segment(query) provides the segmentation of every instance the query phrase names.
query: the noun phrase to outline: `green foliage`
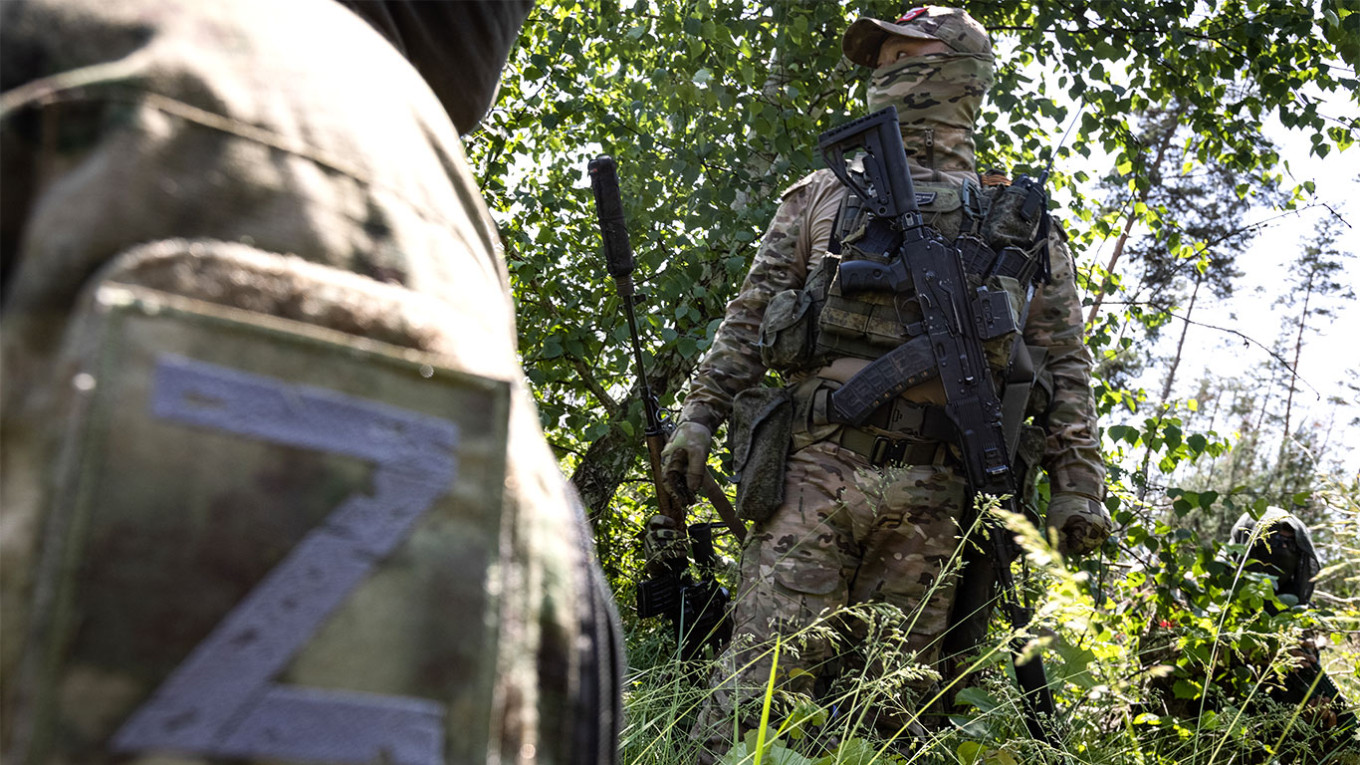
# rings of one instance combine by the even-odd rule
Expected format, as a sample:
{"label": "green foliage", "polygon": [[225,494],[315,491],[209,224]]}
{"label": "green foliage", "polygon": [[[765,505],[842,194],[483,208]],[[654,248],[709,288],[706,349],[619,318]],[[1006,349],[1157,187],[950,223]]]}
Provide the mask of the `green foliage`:
{"label": "green foliage", "polygon": [[[1121,539],[1130,548],[1153,552],[1120,578],[1097,581],[1098,574],[1066,564],[1023,517],[1007,516],[1007,526],[1020,536],[1032,592],[1042,592],[1030,634],[1030,648],[1043,651],[1061,716],[1054,722],[1068,754],[1080,763],[1214,765],[1264,753],[1317,755],[1331,748],[1330,731],[1309,705],[1284,706],[1265,698],[1298,663],[1293,651],[1306,634],[1327,637],[1326,669],[1352,699],[1360,689],[1355,676],[1360,660],[1356,615],[1326,608],[1304,609],[1276,596],[1269,577],[1243,568],[1244,546],[1229,546],[1190,531],[1160,527],[1155,537]],[[840,640],[847,619],[871,623],[869,639],[838,643],[843,652],[860,652],[883,668],[877,675],[853,674],[822,699],[813,699],[769,687],[755,703],[764,725],[740,738],[722,759],[726,765],[931,762],[1006,765],[1040,761],[1048,747],[1027,737],[1007,652],[1014,634],[996,622],[988,639],[966,662],[968,677],[941,679],[941,694],[926,700],[884,678],[899,676],[927,679],[913,653],[892,651],[893,637],[916,616],[881,607],[861,606],[828,614],[782,641],[783,650],[794,650],[808,638]],[[703,682],[713,667],[707,664],[680,680],[674,664],[642,671],[633,685],[625,762],[692,763],[696,745],[685,735],[707,693]],[[952,692],[956,703],[947,727],[915,735],[900,729],[895,740],[872,722],[889,708],[912,715]],[[631,757],[638,744],[669,729],[667,744],[649,743],[645,756]],[[1351,523],[1360,518],[1360,506],[1352,502]],[[663,687],[648,687],[653,678],[663,678]],[[1199,496],[1194,502],[1211,504],[1216,500]]]}
{"label": "green foliage", "polygon": [[[1088,4],[978,0],[967,7],[993,33],[1001,69],[978,129],[979,165],[1033,173],[1054,160],[1051,184],[1078,260],[1080,285],[1095,303],[1153,283],[1174,301],[1131,299],[1095,312],[1088,343],[1102,367],[1095,387],[1111,479],[1108,503],[1121,529],[1098,558],[1069,568],[1031,539],[1032,583],[1044,594],[1037,623],[1053,662],[1068,747],[1086,763],[1226,762],[1270,728],[1267,711],[1228,701],[1186,717],[1154,706],[1153,681],[1161,677],[1186,694],[1252,695],[1288,657],[1279,649],[1304,627],[1353,634],[1355,610],[1265,614],[1271,593],[1260,577],[1238,575],[1221,540],[1236,516],[1282,498],[1307,511],[1324,549],[1324,580],[1344,598],[1360,593],[1354,481],[1329,482],[1297,451],[1280,460],[1267,431],[1292,378],[1203,391],[1212,411],[1129,386],[1148,338],[1169,327],[1181,301],[1203,279],[1211,289],[1231,288],[1231,259],[1218,250],[1200,201],[1212,197],[1225,213],[1263,200],[1253,191],[1281,187],[1294,208],[1307,203],[1313,187],[1284,188],[1279,150],[1261,138],[1261,123],[1278,118],[1321,156],[1354,149],[1358,120],[1319,111],[1323,95],[1342,92],[1356,103],[1360,12],[1346,0],[1157,0]],[[644,302],[639,307],[644,365],[662,406],[672,408],[747,269],[782,189],[816,167],[816,133],[862,111],[864,76],[840,58],[840,34],[857,13],[894,19],[901,3],[869,0],[850,6],[807,0],[756,3],[745,0],[540,1],[507,68],[499,105],[466,143],[502,237],[518,313],[521,352],[546,432],[590,510],[600,555],[621,604],[631,604],[640,566],[635,541],[654,504],[642,447],[642,411],[621,303],[605,274],[584,164],[600,152],[616,157]],[[638,623],[624,606],[632,663],[624,762],[689,763],[695,753],[686,735],[704,695],[704,674],[675,666],[667,627]],[[930,737],[924,748],[944,761],[998,765],[1033,760],[1014,689],[1005,681],[1005,635],[998,627],[951,728]],[[792,701],[770,722],[768,738],[739,741],[733,755],[773,762],[889,761],[887,748],[849,714],[838,717],[833,741]],[[1131,278],[1091,257],[1132,230],[1151,242],[1139,256],[1150,268]],[[1335,676],[1355,699],[1358,646],[1344,640],[1330,652]],[[885,688],[850,686],[839,689],[842,700],[885,704]],[[1073,168],[1078,158],[1109,163],[1105,186]],[[1154,662],[1142,654],[1160,639],[1175,641],[1176,661]],[[1247,677],[1234,672],[1231,657],[1264,656]],[[1060,148],[1057,139],[1074,119],[1073,133]],[[1163,192],[1188,178],[1178,197]]]}
{"label": "green foliage", "polygon": [[[677,392],[709,344],[726,302],[740,282],[781,189],[816,166],[814,135],[862,109],[863,76],[839,58],[839,36],[857,12],[893,18],[901,8],[883,0],[850,7],[812,1],[754,4],[739,0],[653,0],[628,5],[592,0],[538,4],[506,72],[499,106],[469,140],[469,152],[503,235],[520,318],[521,350],[549,436],[570,471],[607,463],[597,481],[577,481],[597,521],[605,519],[615,487],[638,462],[639,405],[628,397],[633,377],[620,307],[603,274],[583,164],[597,152],[617,158],[648,316],[643,322],[645,360],[663,406],[673,406]],[[1130,127],[1128,116],[1151,109],[1169,110],[1189,138],[1184,161],[1222,168],[1248,186],[1264,186],[1276,177],[1279,155],[1259,139],[1259,121],[1274,114],[1313,139],[1318,154],[1347,148],[1356,134],[1355,119],[1329,123],[1316,109],[1320,93],[1354,88],[1354,78],[1331,62],[1354,48],[1356,16],[1344,3],[1326,3],[1321,17],[1292,0],[1235,0],[1205,10],[1192,1],[1103,4],[1079,11],[1061,5],[997,0],[970,4],[970,11],[994,32],[1001,70],[978,132],[980,165],[1035,171],[1054,154],[1058,134],[1073,115],[1058,94],[1084,102],[1076,131],[1059,151],[1052,183],[1066,202],[1062,211],[1078,252],[1117,232],[1119,214],[1082,179],[1064,174],[1064,158],[1108,154],[1131,190],[1148,189],[1155,182],[1149,144]],[[1112,316],[1092,333],[1097,353],[1128,340],[1122,327],[1158,319],[1135,314]],[[1157,203],[1132,208],[1139,223],[1170,240],[1176,230]],[[1095,287],[1114,284],[1116,277],[1088,264],[1081,279]],[[587,458],[588,448],[614,435]]]}

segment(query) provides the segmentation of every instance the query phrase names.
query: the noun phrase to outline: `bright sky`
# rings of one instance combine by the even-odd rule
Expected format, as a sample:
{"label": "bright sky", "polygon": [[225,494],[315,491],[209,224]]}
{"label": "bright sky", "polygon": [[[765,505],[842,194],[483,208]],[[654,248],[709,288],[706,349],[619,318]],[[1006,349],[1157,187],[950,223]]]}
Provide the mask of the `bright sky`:
{"label": "bright sky", "polygon": [[[1309,155],[1309,137],[1273,122],[1264,128],[1290,166],[1285,178],[1286,186],[1311,180],[1316,184],[1316,207],[1272,221],[1254,240],[1249,250],[1238,257],[1238,268],[1244,272],[1233,298],[1217,304],[1197,305],[1193,320],[1242,332],[1268,348],[1274,344],[1280,332],[1281,309],[1273,304],[1284,288],[1288,268],[1322,219],[1335,211],[1349,224],[1336,246],[1353,254],[1340,281],[1360,289],[1360,201],[1360,145],[1322,159]],[[1333,420],[1330,455],[1351,475],[1360,469],[1360,428],[1347,428],[1351,418],[1360,417],[1360,403],[1344,386],[1349,371],[1360,370],[1360,305],[1333,298],[1328,305],[1336,310],[1336,317],[1307,337],[1297,370],[1303,381],[1294,401],[1294,422]],[[1231,334],[1206,327],[1192,326],[1185,342],[1189,352],[1185,353],[1172,396],[1188,397],[1207,370],[1218,378],[1243,376],[1268,362],[1266,351]],[[1355,107],[1342,96],[1333,96],[1322,111],[1335,116]],[[1165,370],[1158,368],[1142,381],[1153,398],[1161,388]],[[1175,325],[1164,337],[1162,352],[1172,354],[1181,327]],[[1247,217],[1249,221],[1270,219],[1279,212],[1262,209]],[[1339,409],[1327,399],[1339,395],[1354,404]],[[1107,259],[1111,242],[1097,258]]]}

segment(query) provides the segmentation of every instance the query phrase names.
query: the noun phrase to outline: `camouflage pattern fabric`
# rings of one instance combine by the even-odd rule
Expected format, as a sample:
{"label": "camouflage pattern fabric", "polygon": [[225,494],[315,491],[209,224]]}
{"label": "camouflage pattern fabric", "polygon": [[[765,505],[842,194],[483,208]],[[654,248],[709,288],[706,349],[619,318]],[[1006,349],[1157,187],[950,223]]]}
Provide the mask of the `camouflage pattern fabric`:
{"label": "camouflage pattern fabric", "polygon": [[1056,491],[1051,494],[1049,503],[1044,515],[1046,534],[1059,552],[1065,554],[1085,555],[1099,548],[1110,535],[1111,521],[1108,511],[1102,502],[1078,493]]}
{"label": "camouflage pattern fabric", "polygon": [[[514,316],[498,239],[447,113],[408,62],[362,20],[330,1],[67,0],[0,4],[0,138],[6,182],[0,226],[0,265],[3,269],[0,485],[0,714],[5,762],[393,761],[610,762],[618,719],[618,633],[579,508],[543,437],[516,355]],[[246,682],[229,664],[197,661],[227,655],[213,630],[250,611],[248,592],[280,592],[266,577],[298,556],[358,577],[323,620],[286,636],[305,640],[295,654],[247,661],[266,702],[284,705],[283,729],[186,734],[197,746],[137,746],[138,711],[189,702],[174,681],[215,666],[223,678]],[[373,432],[342,436],[293,419],[211,420],[212,403],[246,389],[333,413],[318,423],[429,428],[435,445],[455,426],[458,473],[445,471],[441,448],[379,453]],[[382,540],[328,513],[349,496],[363,508],[401,491],[424,497],[409,529]],[[420,722],[405,744],[379,740],[407,727],[345,724],[361,707]],[[310,736],[325,756],[260,748],[274,735]],[[320,739],[307,723],[318,720],[345,736],[382,746],[361,752]],[[165,391],[198,380],[222,386],[222,397],[175,396]],[[276,617],[239,643],[278,647]],[[314,557],[306,543],[349,544],[352,555]],[[319,614],[310,596],[280,600],[283,611]],[[188,425],[190,404],[217,425]],[[229,698],[224,691],[200,696],[211,706]],[[203,720],[169,722],[189,732]]]}
{"label": "camouflage pattern fabric", "polygon": [[945,176],[957,185],[975,177],[973,128],[983,97],[993,82],[993,60],[990,54],[966,54],[954,53],[902,58],[888,66],[873,71],[867,92],[869,112],[874,112],[893,104],[897,109],[913,178],[936,181]]}
{"label": "camouflage pattern fabric", "polygon": [[[846,191],[828,170],[818,170],[787,189],[740,290],[729,304],[712,346],[692,380],[680,418],[715,430],[728,418],[734,394],[757,383],[767,372],[759,357],[759,329],[768,301],[781,290],[801,288],[825,255],[840,202]],[[1089,387],[1092,360],[1084,344],[1080,300],[1075,287],[1075,268],[1063,232],[1056,230],[1050,235],[1052,281],[1036,290],[1024,330],[1025,342],[1048,348],[1048,369],[1052,372],[1054,393],[1043,408],[1048,411],[1043,465],[1057,491],[1073,492],[1094,499],[1103,497],[1104,465],[1099,453],[1094,402]],[[909,399],[941,403],[937,381],[928,382],[903,394]]]}
{"label": "camouflage pattern fabric", "polygon": [[842,49],[846,57],[854,63],[867,68],[876,68],[880,48],[889,36],[899,36],[911,39],[937,41],[942,42],[957,53],[974,54],[990,54],[992,50],[989,34],[985,28],[963,10],[939,6],[925,6],[911,9],[892,23],[869,17],[860,17],[848,28],[842,40]]}
{"label": "camouflage pattern fabric", "polygon": [[[788,635],[807,625],[823,608],[874,601],[894,602],[907,614],[922,612],[910,625],[911,641],[929,666],[939,658],[929,647],[943,628],[953,600],[951,587],[937,587],[927,603],[920,600],[955,547],[954,521],[962,516],[968,499],[964,479],[942,466],[906,466],[905,481],[899,467],[870,470],[901,504],[904,531],[892,558],[877,558],[853,519],[860,511],[857,471],[866,468],[856,455],[824,442],[836,438],[839,427],[825,424],[794,438],[785,502],[766,523],[756,525],[744,554],[735,638],[713,679],[717,692],[702,711],[695,735],[715,756],[734,740],[733,706],[767,681],[769,663],[753,662],[752,646],[774,634]],[[729,416],[735,394],[760,382],[767,372],[760,359],[759,330],[769,301],[783,290],[802,289],[826,255],[845,190],[829,171],[820,169],[787,189],[737,296],[729,304],[712,346],[692,381],[680,418],[715,431]],[[1042,462],[1055,492],[1081,495],[1084,508],[1103,497],[1104,466],[1098,447],[1094,401],[1090,389],[1091,358],[1085,346],[1072,257],[1060,227],[1054,225],[1050,238],[1052,279],[1036,289],[1022,334],[1026,343],[1046,349],[1053,386],[1049,399],[1036,402],[1045,429]],[[869,93],[874,105],[897,103],[913,181],[959,191],[967,180],[976,181],[971,121],[991,80],[990,46],[982,49],[902,60],[875,73]],[[821,663],[829,648],[812,646],[794,666],[810,673],[787,677],[788,689],[805,692],[831,672]],[[785,383],[794,385],[814,377],[843,382],[866,362],[835,358],[817,371],[791,373]],[[908,390],[902,396],[915,403],[943,404],[943,391],[937,379]],[[956,209],[935,215],[924,209],[927,222],[941,230],[957,230],[963,211]],[[861,579],[897,583],[897,589],[858,585]],[[933,482],[909,475],[914,470],[931,471]],[[850,508],[848,519],[835,515],[841,503]],[[820,490],[820,504],[808,495]],[[742,712],[741,727],[751,720]]]}
{"label": "camouflage pattern fabric", "polygon": [[[908,659],[930,668],[940,659],[939,639],[947,628],[954,587],[953,577],[941,575],[956,547],[960,519],[968,498],[967,480],[954,468],[928,465],[875,470],[862,457],[830,444],[818,443],[796,452],[788,462],[785,505],[766,523],[758,525],[742,551],[740,589],[734,601],[734,644],[720,659],[712,679],[713,699],[703,710],[694,734],[707,749],[700,762],[711,762],[734,741],[733,708],[740,710],[742,731],[758,726],[761,702],[771,670],[774,636],[782,636],[791,646],[779,656],[778,675],[781,690],[813,696],[836,663],[843,672],[855,665],[850,653],[841,654],[825,635],[803,632],[819,618],[849,604],[876,602],[898,607],[906,623]],[[915,710],[933,695],[934,683],[927,678],[908,684],[899,697],[883,699],[875,726],[886,739],[921,730]],[[857,644],[866,626],[840,614],[830,623],[850,646]],[[883,668],[859,666],[852,676],[862,678]]]}
{"label": "camouflage pattern fabric", "polygon": [[[1282,743],[1273,761],[1307,763],[1360,761],[1360,735],[1354,710],[1324,669],[1323,653],[1329,643],[1324,630],[1309,626],[1290,634],[1260,635],[1248,646],[1227,645],[1210,666],[1203,654],[1185,650],[1184,638],[1170,622],[1151,623],[1140,639],[1138,654],[1143,668],[1165,668],[1145,675],[1149,712],[1192,721],[1206,713],[1217,714],[1227,709],[1252,715],[1245,746]],[[1258,519],[1244,512],[1231,529],[1227,542],[1247,548],[1241,552],[1223,549],[1220,560],[1229,564],[1218,576],[1218,585],[1226,587],[1239,575],[1239,570],[1272,576],[1276,595],[1296,610],[1307,610],[1314,593],[1313,579],[1322,569],[1307,526],[1297,516],[1278,507],[1268,507]],[[1185,694],[1181,681],[1186,674],[1203,684],[1203,694]],[[1281,607],[1269,602],[1264,604],[1265,614],[1279,614]]]}
{"label": "camouflage pattern fabric", "polygon": [[[1249,546],[1252,559],[1262,564],[1269,563],[1274,564],[1274,568],[1266,568],[1265,572],[1279,577],[1276,591],[1295,596],[1300,604],[1310,604],[1314,588],[1314,579],[1321,569],[1309,529],[1296,515],[1277,507],[1268,507],[1258,520],[1247,513],[1242,514],[1232,527],[1229,539],[1230,543]],[[1280,559],[1287,559],[1292,550],[1292,565],[1280,565]]]}

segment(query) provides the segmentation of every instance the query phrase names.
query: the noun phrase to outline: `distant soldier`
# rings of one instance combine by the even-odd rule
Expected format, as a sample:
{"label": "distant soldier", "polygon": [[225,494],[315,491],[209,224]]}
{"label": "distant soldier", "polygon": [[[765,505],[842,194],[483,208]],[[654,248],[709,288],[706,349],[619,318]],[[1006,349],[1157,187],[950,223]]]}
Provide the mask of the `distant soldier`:
{"label": "distant soldier", "polygon": [[[944,392],[936,378],[891,399],[859,427],[838,421],[828,396],[867,365],[922,332],[922,312],[914,297],[883,292],[844,294],[836,278],[838,263],[868,256],[856,248],[865,206],[826,169],[803,178],[785,191],[778,211],[690,389],[674,436],[666,449],[666,470],[678,497],[689,500],[699,485],[714,433],[732,413],[733,455],[741,475],[738,511],[756,523],[742,554],[740,590],[735,600],[735,639],[714,677],[714,692],[695,729],[709,763],[739,735],[731,728],[736,705],[742,730],[754,728],[772,660],[765,652],[774,636],[793,634],[829,608],[882,601],[914,614],[907,645],[924,665],[938,665],[957,582],[940,574],[955,550],[972,497],[959,460],[960,440],[943,411]],[[1109,532],[1089,375],[1090,367],[1066,237],[1055,222],[1015,219],[1008,180],[998,173],[978,174],[974,161],[973,123],[993,78],[994,60],[987,31],[961,9],[917,7],[893,22],[862,17],[847,30],[842,45],[849,60],[872,71],[868,93],[870,111],[896,105],[918,202],[927,224],[949,241],[967,237],[994,250],[1013,247],[1007,268],[971,277],[1007,294],[1018,331],[987,342],[986,361],[1004,395],[1015,466],[1047,469],[1053,491],[1045,520],[1065,553],[1084,553],[1100,545]],[[831,646],[816,641],[779,659],[781,688],[811,694],[825,681]],[[894,735],[911,720],[885,709],[876,724],[885,735]],[[768,369],[779,373],[783,390],[758,387]]]}
{"label": "distant soldier", "polygon": [[[1270,507],[1258,520],[1245,512],[1234,525],[1229,540],[1234,544],[1248,546],[1246,570],[1271,575],[1277,597],[1292,600],[1291,605],[1310,606],[1315,588],[1314,579],[1322,568],[1308,528],[1298,517],[1280,508]],[[1307,717],[1309,722],[1328,733],[1334,742],[1349,741],[1353,751],[1360,752],[1354,737],[1357,730],[1356,716],[1335,684],[1322,668],[1322,659],[1317,636],[1307,632],[1304,638],[1289,654],[1297,664],[1283,676],[1282,682],[1268,683],[1266,694],[1272,701],[1293,708],[1301,705],[1311,710]],[[1272,613],[1278,612],[1279,608],[1271,603],[1265,607]]]}
{"label": "distant soldier", "polygon": [[528,10],[527,3],[356,3],[387,38],[331,0],[66,0],[0,3],[0,132],[5,184],[0,221],[0,267],[3,271],[0,486],[0,758],[7,763],[206,761],[348,763],[613,762],[619,716],[620,637],[580,510],[543,438],[516,354],[514,315],[497,234],[469,171],[454,123],[468,131],[489,108],[501,67]]}
{"label": "distant soldier", "polygon": [[[1189,721],[1209,711],[1221,715],[1242,707],[1252,716],[1250,737],[1241,743],[1248,762],[1333,762],[1326,757],[1341,750],[1360,755],[1355,714],[1331,678],[1323,671],[1319,637],[1312,630],[1287,638],[1293,645],[1257,631],[1249,649],[1234,641],[1224,642],[1211,668],[1198,653],[1185,650],[1182,636],[1169,620],[1149,629],[1138,651],[1144,668],[1162,667],[1173,672],[1149,672],[1147,712]],[[1277,597],[1290,608],[1309,607],[1315,590],[1314,579],[1321,568],[1308,528],[1293,513],[1271,506],[1258,519],[1244,513],[1231,529],[1229,541],[1245,549],[1245,558],[1229,556],[1232,565],[1209,575],[1212,589],[1228,593],[1241,585],[1240,571],[1269,575]],[[1281,614],[1281,606],[1268,601],[1263,608],[1268,615]],[[1203,688],[1202,695],[1186,693],[1186,680]],[[1281,751],[1261,751],[1260,744],[1274,745],[1281,742]],[[1273,665],[1288,661],[1288,669]],[[1256,618],[1248,612],[1240,618]]]}

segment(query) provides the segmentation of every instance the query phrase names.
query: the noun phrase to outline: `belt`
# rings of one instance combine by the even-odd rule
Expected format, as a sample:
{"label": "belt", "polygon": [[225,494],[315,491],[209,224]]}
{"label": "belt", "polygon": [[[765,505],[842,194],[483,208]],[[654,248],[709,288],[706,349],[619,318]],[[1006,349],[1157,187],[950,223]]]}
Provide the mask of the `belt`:
{"label": "belt", "polygon": [[860,455],[875,467],[890,465],[944,465],[953,461],[953,456],[946,444],[932,441],[921,441],[910,438],[894,439],[849,426],[843,426],[837,433],[826,441]]}
{"label": "belt", "polygon": [[[872,413],[862,427],[844,425],[825,440],[862,456],[875,467],[893,464],[924,465],[951,464],[955,459],[947,444],[954,442],[956,430],[941,407],[911,402],[901,398],[896,398]],[[830,381],[816,381],[807,410],[808,425],[836,424],[829,402],[829,394],[840,385]]]}

